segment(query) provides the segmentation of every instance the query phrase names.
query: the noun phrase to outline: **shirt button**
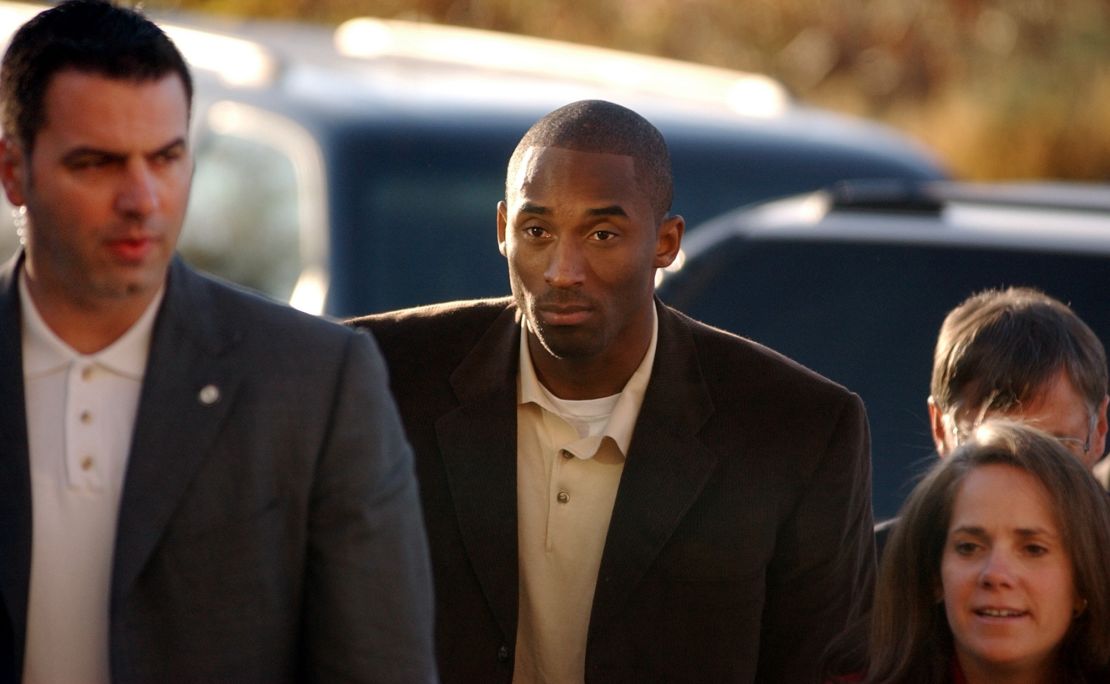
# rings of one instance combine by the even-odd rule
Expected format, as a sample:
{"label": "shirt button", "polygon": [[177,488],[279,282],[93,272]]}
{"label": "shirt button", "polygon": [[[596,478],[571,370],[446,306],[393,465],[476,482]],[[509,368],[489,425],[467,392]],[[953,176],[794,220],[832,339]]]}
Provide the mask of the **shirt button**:
{"label": "shirt button", "polygon": [[497,657],[498,661],[503,663],[508,661],[510,652],[508,647],[505,645],[501,645],[497,652]]}
{"label": "shirt button", "polygon": [[85,424],[89,424],[92,420],[92,416],[91,412],[86,410],[87,411],[82,411],[80,415],[80,419],[81,423]]}
{"label": "shirt button", "polygon": [[90,365],[91,366],[85,366],[81,371],[81,376],[82,380],[88,381],[92,378],[94,371],[94,367]]}
{"label": "shirt button", "polygon": [[93,467],[94,463],[94,459],[90,456],[85,456],[81,461],[80,466],[82,470],[87,471]]}
{"label": "shirt button", "polygon": [[560,491],[557,495],[557,501],[564,504],[569,501],[569,496],[568,492],[564,491]]}

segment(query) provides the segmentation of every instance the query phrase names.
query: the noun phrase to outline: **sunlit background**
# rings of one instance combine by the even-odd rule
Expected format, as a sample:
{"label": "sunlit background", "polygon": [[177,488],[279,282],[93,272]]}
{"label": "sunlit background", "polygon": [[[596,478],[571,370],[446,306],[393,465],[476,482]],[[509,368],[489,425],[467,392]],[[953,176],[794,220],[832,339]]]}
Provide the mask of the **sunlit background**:
{"label": "sunlit background", "polygon": [[335,25],[358,16],[410,19],[559,39],[762,73],[776,78],[805,102],[888,122],[930,146],[957,175],[976,179],[1027,178],[1110,180],[1110,4],[1104,0],[929,0],[595,0],[591,2],[547,2],[540,0],[146,0],[146,8],[200,10],[233,17],[262,16]]}

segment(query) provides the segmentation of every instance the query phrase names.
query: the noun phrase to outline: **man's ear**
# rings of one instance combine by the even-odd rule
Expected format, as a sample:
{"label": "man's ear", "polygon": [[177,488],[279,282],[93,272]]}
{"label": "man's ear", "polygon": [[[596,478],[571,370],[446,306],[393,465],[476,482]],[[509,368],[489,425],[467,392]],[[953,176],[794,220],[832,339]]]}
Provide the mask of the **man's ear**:
{"label": "man's ear", "polygon": [[948,433],[943,414],[936,405],[933,396],[928,396],[927,403],[932,434],[938,456],[942,458],[948,454],[947,441]]}
{"label": "man's ear", "polygon": [[1103,399],[1099,407],[1097,408],[1095,428],[1091,440],[1091,452],[1094,453],[1094,460],[1097,461],[1106,453],[1106,442],[1108,431],[1108,405],[1110,405],[1110,396],[1104,395]]}
{"label": "man's ear", "polygon": [[24,181],[28,172],[27,162],[21,146],[11,138],[6,136],[0,139],[0,183],[3,187],[5,195],[12,206],[17,207],[25,204],[24,189],[25,185]]}
{"label": "man's ear", "polygon": [[505,201],[499,201],[497,205],[497,238],[499,251],[502,256],[507,256],[506,238],[507,218],[507,206]]}
{"label": "man's ear", "polygon": [[654,264],[654,268],[665,268],[673,263],[679,252],[685,227],[684,218],[678,215],[666,216],[658,228]]}

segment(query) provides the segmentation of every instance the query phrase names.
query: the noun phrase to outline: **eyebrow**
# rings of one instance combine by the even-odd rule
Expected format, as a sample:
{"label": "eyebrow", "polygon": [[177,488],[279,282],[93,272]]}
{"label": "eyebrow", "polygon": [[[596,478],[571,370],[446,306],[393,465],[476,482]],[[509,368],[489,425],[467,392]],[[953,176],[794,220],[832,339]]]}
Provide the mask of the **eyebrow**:
{"label": "eyebrow", "polygon": [[[1021,537],[1025,538],[1036,537],[1038,536],[1055,539],[1059,536],[1055,533],[1045,528],[1018,528],[1011,531]],[[988,536],[984,528],[977,526],[961,526],[951,530],[950,534],[961,533],[983,538]]]}
{"label": "eyebrow", "polygon": [[[592,217],[619,216],[624,217],[628,216],[627,212],[619,205],[610,205],[610,206],[588,209],[586,215]],[[538,215],[547,215],[551,213],[550,209],[546,207],[528,202],[524,202],[519,209],[519,213],[524,213]]]}
{"label": "eyebrow", "polygon": [[528,202],[524,202],[519,209],[519,213],[526,213],[540,215],[545,215],[550,213],[549,209],[545,207]]}
{"label": "eyebrow", "polygon": [[1019,536],[1027,538],[1032,537],[1042,537],[1051,539],[1055,539],[1057,535],[1048,529],[1042,528],[1019,528],[1014,530]]}
{"label": "eyebrow", "polygon": [[949,536],[956,534],[966,534],[978,537],[987,537],[985,530],[981,527],[973,526],[961,526],[952,529],[949,533]]}
{"label": "eyebrow", "polygon": [[[114,151],[85,146],[72,149],[62,157],[62,163],[70,163],[83,157],[90,156],[104,157],[108,159],[118,160],[126,158],[128,154]],[[168,152],[178,147],[182,147],[186,145],[186,141],[184,137],[178,137],[167,144],[152,151],[144,153],[144,156],[154,156]]]}
{"label": "eyebrow", "polygon": [[610,205],[610,206],[593,209],[588,210],[587,214],[594,217],[601,216],[618,216],[627,217],[627,214],[623,208],[618,205]]}

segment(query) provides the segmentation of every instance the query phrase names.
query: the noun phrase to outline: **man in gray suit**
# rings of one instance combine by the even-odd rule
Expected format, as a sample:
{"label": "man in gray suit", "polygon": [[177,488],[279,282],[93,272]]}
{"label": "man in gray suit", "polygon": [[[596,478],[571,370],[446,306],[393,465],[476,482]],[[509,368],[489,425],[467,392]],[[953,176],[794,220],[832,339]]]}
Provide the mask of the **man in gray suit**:
{"label": "man in gray suit", "polygon": [[272,682],[307,681],[432,682],[430,575],[410,451],[387,387],[382,359],[370,338],[269,302],[197,274],[173,255],[188,197],[192,166],[187,137],[192,81],[179,52],[158,28],[139,14],[98,0],[72,0],[42,13],[20,28],[4,58],[0,82],[4,137],[0,144],[0,182],[22,218],[23,248],[0,272],[0,681],[53,682],[203,681]]}
{"label": "man in gray suit", "polygon": [[374,330],[390,365],[395,395],[415,451],[436,581],[437,655],[443,679],[460,682],[804,682],[814,680],[819,652],[869,598],[873,572],[867,423],[859,397],[755,343],[697,323],[653,298],[653,276],[677,255],[685,224],[671,209],[670,159],[661,133],[637,113],[608,102],[588,101],[568,105],[541,119],[521,140],[509,164],[505,200],[497,208],[497,237],[506,258],[513,298],[452,303],[374,316],[354,322]]}

